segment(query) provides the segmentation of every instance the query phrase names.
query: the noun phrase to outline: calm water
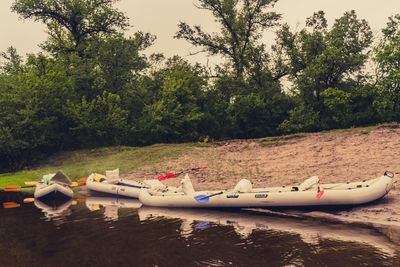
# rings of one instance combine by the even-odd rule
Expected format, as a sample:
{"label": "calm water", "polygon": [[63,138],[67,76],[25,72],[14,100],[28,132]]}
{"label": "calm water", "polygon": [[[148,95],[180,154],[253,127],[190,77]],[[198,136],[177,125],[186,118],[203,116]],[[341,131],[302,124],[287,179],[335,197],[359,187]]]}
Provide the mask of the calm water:
{"label": "calm water", "polygon": [[128,199],[119,199],[101,196],[92,196],[62,203],[47,203],[35,202],[23,204],[24,197],[13,192],[7,194],[3,192],[0,196],[1,203],[13,201],[22,205],[17,208],[0,208],[0,266],[238,266],[400,266],[400,245],[375,229],[360,225],[335,224],[310,220],[291,219],[279,216],[273,216],[260,212],[250,211],[171,209],[164,209],[141,207],[139,201]]}

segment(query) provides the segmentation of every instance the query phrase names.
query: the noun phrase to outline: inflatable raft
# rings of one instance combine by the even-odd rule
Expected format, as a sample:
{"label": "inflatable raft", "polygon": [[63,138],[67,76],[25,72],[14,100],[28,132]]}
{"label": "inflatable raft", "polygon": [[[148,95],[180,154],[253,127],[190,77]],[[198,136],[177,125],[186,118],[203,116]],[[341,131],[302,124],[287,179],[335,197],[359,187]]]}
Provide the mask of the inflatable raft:
{"label": "inflatable raft", "polygon": [[62,172],[60,171],[55,174],[50,174],[43,176],[43,178],[36,186],[34,194],[35,199],[58,198],[72,198],[73,192],[70,186],[73,182]]}
{"label": "inflatable raft", "polygon": [[288,207],[311,206],[338,205],[355,205],[367,203],[383,197],[390,191],[393,183],[393,174],[387,172],[379,178],[358,182],[330,184],[321,184],[319,178],[315,176],[308,179],[298,186],[290,186],[267,188],[252,188],[252,183],[244,178],[231,190],[205,191],[195,192],[187,174],[182,181],[183,191],[175,193],[148,189],[140,189],[139,199],[145,206],[170,207],[273,207]]}
{"label": "inflatable raft", "polygon": [[107,171],[105,176],[97,173],[93,173],[87,178],[86,185],[90,190],[99,192],[128,197],[138,198],[141,189],[153,189],[157,190],[161,192],[179,192],[181,189],[174,187],[169,187],[163,184],[158,180],[145,180],[142,182],[133,181],[119,178],[119,173],[118,169],[111,171]]}

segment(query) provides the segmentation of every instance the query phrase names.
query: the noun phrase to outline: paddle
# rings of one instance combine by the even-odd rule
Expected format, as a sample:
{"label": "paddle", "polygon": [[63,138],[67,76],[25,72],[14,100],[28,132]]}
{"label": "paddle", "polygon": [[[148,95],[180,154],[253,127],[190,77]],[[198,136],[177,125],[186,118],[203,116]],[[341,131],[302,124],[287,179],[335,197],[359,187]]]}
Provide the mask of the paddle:
{"label": "paddle", "polygon": [[16,208],[22,206],[18,203],[12,202],[4,202],[3,205],[4,208]]}
{"label": "paddle", "polygon": [[7,186],[2,190],[5,191],[13,191],[17,190],[21,188],[26,188],[35,187],[35,185],[29,186],[19,186],[16,185],[12,186]]}
{"label": "paddle", "polygon": [[26,185],[34,185],[38,184],[38,181],[28,181],[24,182]]}
{"label": "paddle", "polygon": [[[40,182],[38,181],[25,181],[24,184],[27,185],[36,185]],[[82,184],[86,183],[87,178],[81,178],[83,179],[79,179],[78,182]],[[78,183],[76,182],[71,182],[73,183],[69,186],[74,187],[78,186]]]}
{"label": "paddle", "polygon": [[168,173],[164,176],[159,176],[156,178],[160,181],[167,179],[168,179],[178,176],[183,173],[191,171],[194,171],[202,169],[207,168],[207,166],[202,166],[204,167],[199,167],[183,170],[179,172],[175,173]]}
{"label": "paddle", "polygon": [[[7,186],[2,190],[7,191],[13,191],[23,188],[27,188],[34,187],[37,185],[22,186],[15,185],[11,186]],[[70,187],[74,187],[78,186],[78,183],[76,182],[72,182],[70,185]]]}
{"label": "paddle", "polygon": [[77,201],[81,202],[85,202],[87,197],[85,196],[79,196],[77,199]]}
{"label": "paddle", "polygon": [[25,198],[23,201],[23,203],[29,203],[34,202],[35,199],[33,198]]}
{"label": "paddle", "polygon": [[86,183],[87,179],[88,178],[82,178],[78,180],[79,183],[84,184]]}
{"label": "paddle", "polygon": [[324,194],[324,190],[322,190],[320,189],[320,185],[319,185],[322,180],[321,178],[317,178],[319,179],[318,183],[318,187],[316,199],[317,200]]}
{"label": "paddle", "polygon": [[200,203],[204,203],[209,201],[210,197],[211,197],[222,194],[224,193],[222,191],[211,195],[199,195],[194,197],[196,201],[198,201]]}

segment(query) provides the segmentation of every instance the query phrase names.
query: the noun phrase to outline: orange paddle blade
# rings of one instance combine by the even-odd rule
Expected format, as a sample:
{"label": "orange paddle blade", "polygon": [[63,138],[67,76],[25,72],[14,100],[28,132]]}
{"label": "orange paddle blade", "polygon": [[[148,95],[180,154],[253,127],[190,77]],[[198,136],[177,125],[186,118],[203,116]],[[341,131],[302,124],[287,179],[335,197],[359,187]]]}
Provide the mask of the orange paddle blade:
{"label": "orange paddle blade", "polygon": [[80,202],[85,202],[86,200],[86,196],[80,196],[80,198],[79,196],[77,200]]}
{"label": "orange paddle blade", "polygon": [[82,184],[85,184],[87,180],[87,178],[81,178],[83,179],[79,179],[78,182]]}
{"label": "orange paddle blade", "polygon": [[15,208],[20,207],[20,204],[13,202],[4,202],[3,205],[4,208]]}
{"label": "orange paddle blade", "polygon": [[21,186],[6,186],[4,189],[4,191],[14,191],[21,188]]}

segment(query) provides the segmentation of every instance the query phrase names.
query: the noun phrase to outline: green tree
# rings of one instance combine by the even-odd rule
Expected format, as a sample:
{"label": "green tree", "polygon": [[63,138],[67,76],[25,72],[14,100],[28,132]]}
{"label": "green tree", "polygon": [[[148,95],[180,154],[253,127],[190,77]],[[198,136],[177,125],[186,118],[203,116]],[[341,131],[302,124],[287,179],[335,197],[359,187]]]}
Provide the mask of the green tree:
{"label": "green tree", "polygon": [[112,6],[117,0],[15,0],[11,8],[15,12],[19,14],[25,19],[32,19],[45,23],[48,29],[49,39],[45,45],[48,51],[58,54],[59,51],[70,52],[78,52],[79,56],[83,56],[83,52],[86,47],[86,41],[92,36],[100,34],[113,34],[128,27],[128,20],[126,16]]}
{"label": "green tree", "polygon": [[122,109],[120,106],[121,101],[119,96],[114,94],[108,93],[104,90],[103,94],[90,101],[83,97],[81,102],[77,104],[68,101],[64,107],[64,111],[67,117],[72,123],[70,129],[71,133],[78,141],[81,147],[94,147],[112,145],[121,145],[126,144],[131,129],[128,123],[128,111]]}
{"label": "green tree", "polygon": [[398,13],[397,15],[390,17],[386,27],[382,30],[383,36],[376,48],[374,49],[375,55],[374,59],[377,63],[378,85],[380,95],[379,100],[376,101],[375,104],[383,120],[386,121],[400,120],[400,16]]}
{"label": "green tree", "polygon": [[0,75],[0,169],[7,170],[14,170],[33,163],[47,155],[71,144],[71,140],[68,135],[68,123],[63,114],[62,109],[68,97],[74,94],[71,78],[67,76],[66,71],[59,63],[42,55],[30,55],[26,63],[20,62],[14,50],[7,56],[9,60],[3,66]]}
{"label": "green tree", "polygon": [[203,107],[204,97],[203,89],[206,84],[204,76],[204,69],[197,64],[193,66],[179,57],[175,57],[168,60],[165,68],[159,70],[158,72],[162,72],[162,84],[155,96],[154,102],[144,108],[144,111],[140,126],[141,132],[140,137],[142,141],[146,143],[163,142],[172,142],[194,140],[200,138],[199,126],[204,117]]}
{"label": "green tree", "polygon": [[259,42],[264,31],[276,25],[281,16],[274,12],[268,12],[267,10],[273,7],[277,0],[198,0],[198,8],[211,11],[216,21],[220,26],[220,32],[211,34],[206,32],[198,25],[192,27],[183,21],[178,24],[179,29],[174,38],[184,39],[192,44],[203,48],[202,52],[207,52],[212,55],[220,55],[226,58],[234,70],[236,77],[242,77],[246,69],[250,67],[251,56],[254,52],[260,46]]}
{"label": "green tree", "polygon": [[[367,22],[357,18],[355,11],[346,12],[341,18],[336,19],[331,29],[328,29],[327,22],[323,11],[319,11],[306,20],[306,28],[296,33],[291,32],[288,25],[284,25],[278,34],[277,45],[284,52],[287,61],[289,77],[294,86],[293,94],[300,98],[301,107],[296,108],[296,112],[291,112],[291,120],[297,121],[296,125],[301,125],[301,120],[310,116],[302,115],[299,111],[317,115],[307,119],[303,124],[311,122],[315,123],[313,130],[332,127],[330,120],[326,114],[328,102],[324,101],[324,96],[332,96],[333,91],[325,94],[322,93],[329,88],[337,93],[341,91],[346,93],[353,88],[358,76],[362,74],[362,70],[368,58],[368,50],[372,41],[372,32]],[[289,121],[285,125],[285,129],[290,125]],[[299,116],[298,119],[292,116]]]}

